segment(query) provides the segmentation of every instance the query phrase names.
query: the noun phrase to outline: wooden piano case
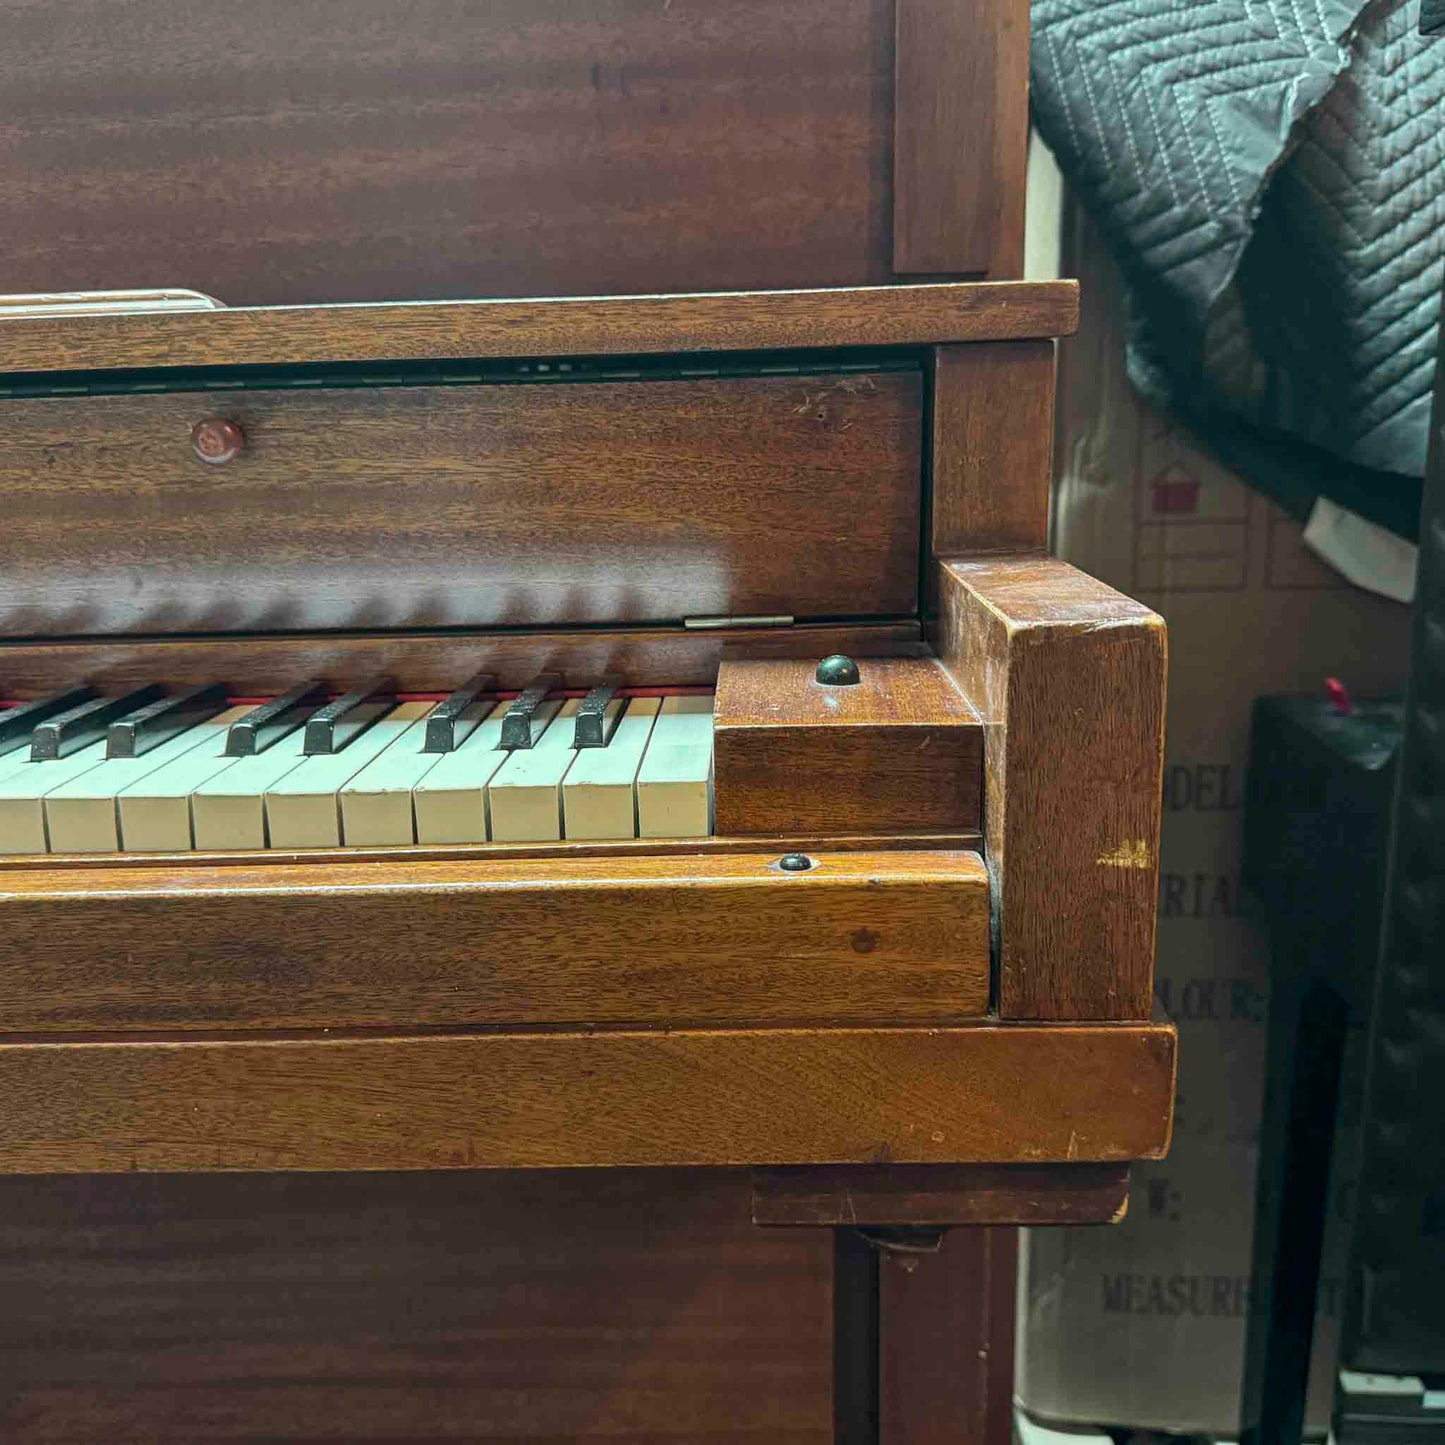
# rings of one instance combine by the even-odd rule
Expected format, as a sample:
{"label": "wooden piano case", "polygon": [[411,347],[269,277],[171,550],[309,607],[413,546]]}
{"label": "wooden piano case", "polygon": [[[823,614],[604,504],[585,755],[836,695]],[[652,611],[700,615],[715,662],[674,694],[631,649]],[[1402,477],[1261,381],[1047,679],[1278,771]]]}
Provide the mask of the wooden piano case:
{"label": "wooden piano case", "polygon": [[[631,685],[715,686],[716,835],[694,841],[11,858],[0,865],[0,983],[5,999],[0,1170],[13,1172],[688,1166],[761,1167],[758,1218],[816,1221],[828,1195],[887,1221],[1011,1220],[1035,1205],[1040,1166],[1122,1165],[1168,1145],[1174,1034],[1150,1016],[1164,647],[1158,618],[1043,554],[1052,337],[1074,325],[1072,286],[1005,284],[742,296],[295,309],[8,321],[0,487],[6,510],[0,685],[14,699],[70,683],[226,681],[235,694],[267,695],[319,674],[338,690],[384,672],[406,691],[446,690],[484,665],[508,688],[547,668],[584,687],[606,672]],[[194,423],[230,423],[245,444],[226,466],[206,465],[190,445]],[[812,681],[818,658],[842,651],[858,658],[862,683],[841,702]],[[1108,1219],[1122,1206],[1120,1173],[1091,1206]],[[1005,1169],[982,1191],[968,1171]]]}
{"label": "wooden piano case", "polygon": [[[1175,1039],[1149,1012],[1164,638],[1152,615],[1044,556],[1055,338],[1075,324],[1071,286],[910,284],[1022,274],[1028,47],[1027,0],[351,0],[347,3],[8,5],[0,77],[17,123],[0,153],[7,195],[6,291],[188,285],[242,310],[0,322],[0,702],[63,687],[224,682],[249,699],[322,678],[334,692],[380,675],[432,696],[486,667],[511,692],[556,669],[574,691],[613,674],[629,687],[714,690],[716,824],[707,839],[208,853],[0,856],[0,1432],[8,1440],[1003,1440],[1007,1435],[1015,1230],[993,1224],[1111,1221],[1125,1209],[1129,1162],[1167,1147]],[[902,1238],[961,1223],[937,1257],[875,1252],[850,1225]],[[839,651],[859,662],[857,690],[820,690],[813,668]],[[196,424],[239,452],[218,466],[192,450]],[[398,296],[590,299],[372,305]]]}
{"label": "wooden piano case", "polygon": [[344,13],[320,4],[75,0],[63,6],[7,6],[0,86],[26,128],[0,155],[0,189],[24,199],[8,214],[5,290],[17,292],[153,286],[160,276],[244,305],[430,297],[596,295],[865,285],[929,277],[1017,278],[1022,272],[1029,29],[1027,0],[498,0],[348,0]]}

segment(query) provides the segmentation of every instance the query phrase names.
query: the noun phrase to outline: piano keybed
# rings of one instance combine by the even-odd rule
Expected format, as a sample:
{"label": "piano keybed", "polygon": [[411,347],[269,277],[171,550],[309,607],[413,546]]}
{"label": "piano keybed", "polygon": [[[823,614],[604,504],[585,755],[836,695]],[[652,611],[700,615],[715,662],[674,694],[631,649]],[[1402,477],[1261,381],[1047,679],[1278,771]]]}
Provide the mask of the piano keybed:
{"label": "piano keybed", "polygon": [[207,689],[211,705],[197,714],[193,692],[176,699],[184,721],[136,746],[137,728],[166,709],[154,686],[135,691],[138,706],[127,711],[114,699],[65,700],[104,719],[91,734],[70,735],[54,710],[26,703],[35,726],[5,728],[17,708],[1,711],[0,854],[221,851],[707,837],[713,830],[712,693],[625,696],[611,685],[560,698],[561,678],[547,677],[514,696],[480,695],[474,686],[443,700],[398,699],[385,685],[370,685],[333,700],[314,684],[294,690],[303,705],[225,704],[224,689]]}

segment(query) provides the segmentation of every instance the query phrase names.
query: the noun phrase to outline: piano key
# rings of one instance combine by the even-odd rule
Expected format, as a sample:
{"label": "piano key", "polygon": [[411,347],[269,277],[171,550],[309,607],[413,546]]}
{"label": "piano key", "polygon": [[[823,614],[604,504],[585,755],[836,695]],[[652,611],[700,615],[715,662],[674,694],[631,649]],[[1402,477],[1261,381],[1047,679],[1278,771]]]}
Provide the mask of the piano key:
{"label": "piano key", "polygon": [[221,734],[208,731],[204,722],[132,758],[105,758],[99,765],[48,791],[43,800],[50,851],[54,853],[90,853],[119,851],[121,847],[118,794],[166,764],[180,758],[209,741],[218,741]]}
{"label": "piano key", "polygon": [[620,686],[620,678],[610,675],[587,693],[577,711],[573,747],[580,750],[605,747],[621,715],[621,710],[611,707]]}
{"label": "piano key", "polygon": [[326,688],[319,682],[302,683],[285,693],[257,706],[231,727],[227,742],[227,755],[233,757],[248,757],[260,754],[300,727],[326,697]]}
{"label": "piano key", "polygon": [[493,709],[495,704],[480,701],[480,694],[496,690],[496,677],[489,673],[478,673],[434,708],[428,716],[423,750],[431,755],[453,751]]}
{"label": "piano key", "polygon": [[294,769],[265,791],[265,807],[269,848],[341,847],[339,792],[345,784],[429,711],[431,703],[413,702],[400,704],[337,753],[308,755],[299,767]]}
{"label": "piano key", "polygon": [[408,845],[415,841],[412,790],[445,755],[425,750],[433,708],[423,719],[411,725],[406,732],[352,778],[338,792],[341,815],[341,835],[344,846]]}
{"label": "piano key", "polygon": [[636,837],[636,778],[662,701],[657,698],[632,698],[605,747],[580,750],[563,782],[564,836],[569,839],[615,839]]}
{"label": "piano key", "polygon": [[712,722],[713,699],[709,696],[676,696],[664,698],[637,777],[638,838],[708,837],[712,830],[713,753]]}
{"label": "piano key", "polygon": [[497,842],[553,841],[562,838],[561,784],[576,755],[572,745],[579,702],[574,699],[563,704],[554,719],[529,748],[514,750],[486,786],[491,841]]}
{"label": "piano key", "polygon": [[87,685],[79,685],[44,698],[21,704],[0,713],[0,755],[6,755],[30,744],[34,727],[39,723],[71,709],[93,698],[95,689]]}
{"label": "piano key", "polygon": [[389,714],[395,706],[395,687],[389,680],[376,679],[322,706],[308,718],[305,727],[304,751],[308,757],[338,754],[381,719]]}
{"label": "piano key", "polygon": [[104,762],[105,743],[97,741],[65,758],[30,762],[0,780],[0,854],[14,855],[47,852],[47,843],[43,799],[48,791]]}
{"label": "piano key", "polygon": [[192,795],[203,786],[217,779],[223,771],[244,762],[227,755],[229,731],[236,721],[247,716],[252,709],[241,705],[199,725],[204,735],[199,745],[158,766],[154,771],[123,789],[117,796],[121,848],[128,852],[185,852],[195,847],[192,817]]}
{"label": "piano key", "polygon": [[304,732],[298,725],[284,736],[267,744],[263,753],[237,758],[216,776],[196,787],[191,797],[191,813],[195,844],[197,850],[223,851],[265,848],[267,844],[264,799],[266,790],[304,762]]}
{"label": "piano key", "polygon": [[119,696],[98,698],[78,705],[36,726],[32,736],[31,756],[34,761],[56,760],[72,754],[105,737],[107,729],[112,722],[145,706],[163,694],[163,688],[152,683]]}
{"label": "piano key", "polygon": [[509,706],[503,718],[500,746],[505,749],[529,749],[533,744],[533,732],[529,725],[530,716],[546,701],[548,694],[562,687],[561,675],[553,673],[544,673],[527,686]]}
{"label": "piano key", "polygon": [[[424,844],[486,843],[488,835],[485,787],[493,775],[513,755],[498,746],[507,705],[498,703],[463,743],[451,753],[439,756],[431,769],[413,789],[412,800],[418,842]],[[560,703],[544,703],[532,717],[532,725],[539,734],[560,708]]]}
{"label": "piano key", "polygon": [[137,758],[221,712],[226,706],[227,688],[223,682],[199,686],[171,697],[164,697],[109,725],[106,736],[108,759]]}

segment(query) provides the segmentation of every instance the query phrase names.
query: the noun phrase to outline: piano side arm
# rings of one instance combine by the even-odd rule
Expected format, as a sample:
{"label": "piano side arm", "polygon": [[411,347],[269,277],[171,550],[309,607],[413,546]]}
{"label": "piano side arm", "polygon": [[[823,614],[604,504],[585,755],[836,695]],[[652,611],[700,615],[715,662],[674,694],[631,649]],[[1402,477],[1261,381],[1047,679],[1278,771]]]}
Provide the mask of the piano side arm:
{"label": "piano side arm", "polygon": [[1159,844],[1166,664],[1166,629],[1158,615],[1065,563],[1042,555],[1004,555],[941,562],[937,651],[985,722],[984,840],[992,900],[998,1014],[1003,1019],[1142,1020],[1151,1016]]}

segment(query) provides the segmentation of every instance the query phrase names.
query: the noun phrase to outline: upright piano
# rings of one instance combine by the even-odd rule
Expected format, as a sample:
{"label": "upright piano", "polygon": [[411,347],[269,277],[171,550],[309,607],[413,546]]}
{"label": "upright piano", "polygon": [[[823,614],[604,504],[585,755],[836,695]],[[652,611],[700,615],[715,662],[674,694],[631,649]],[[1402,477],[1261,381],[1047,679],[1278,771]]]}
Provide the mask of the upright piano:
{"label": "upright piano", "polygon": [[1047,555],[1054,342],[1077,324],[1071,283],[1021,284],[1029,26],[1027,0],[410,0],[321,4],[82,0],[5,8],[5,292],[110,292],[0,306],[0,1436],[7,1441],[1006,1441],[1016,1224],[1107,1223],[1126,1208],[1129,1161],[1168,1147],[1176,1038],[1151,1008],[1165,642],[1158,617]]}

